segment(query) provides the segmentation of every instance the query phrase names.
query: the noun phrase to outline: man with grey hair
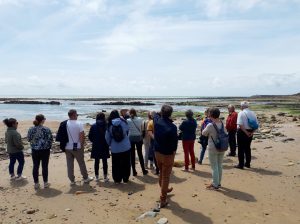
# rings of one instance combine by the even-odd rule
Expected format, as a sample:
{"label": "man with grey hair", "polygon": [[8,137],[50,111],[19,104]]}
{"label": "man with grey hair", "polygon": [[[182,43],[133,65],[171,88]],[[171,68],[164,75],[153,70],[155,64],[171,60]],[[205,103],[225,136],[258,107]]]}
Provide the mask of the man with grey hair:
{"label": "man with grey hair", "polygon": [[229,114],[226,121],[226,129],[228,133],[228,138],[230,149],[230,151],[227,156],[232,156],[233,158],[236,154],[236,141],[237,123],[237,117],[238,115],[236,111],[235,113],[235,109],[234,105],[230,105],[232,104],[228,105],[228,110]]}
{"label": "man with grey hair", "polygon": [[258,128],[253,128],[253,125],[251,125],[254,121],[258,126],[258,121],[256,116],[254,112],[249,109],[249,102],[245,101],[241,102],[241,110],[238,114],[237,122],[238,128],[237,132],[238,152],[239,164],[235,166],[235,168],[242,169],[245,167],[250,168],[251,158],[251,144],[253,136],[253,132]]}

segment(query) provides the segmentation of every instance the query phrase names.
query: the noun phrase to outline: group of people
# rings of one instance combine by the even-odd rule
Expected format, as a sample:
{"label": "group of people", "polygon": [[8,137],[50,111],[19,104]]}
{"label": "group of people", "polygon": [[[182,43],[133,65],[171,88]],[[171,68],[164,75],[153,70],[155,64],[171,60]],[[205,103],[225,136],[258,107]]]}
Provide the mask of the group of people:
{"label": "group of people", "polygon": [[[100,181],[99,164],[101,159],[103,167],[103,178],[105,182],[109,181],[108,174],[108,160],[111,155],[112,173],[113,181],[117,184],[128,182],[132,171],[133,176],[137,175],[135,158],[137,152],[143,176],[147,175],[149,169],[155,169],[155,173],[159,175],[160,197],[160,208],[167,205],[167,195],[174,189],[168,186],[178,144],[178,139],[182,140],[185,165],[183,171],[195,170],[196,162],[194,148],[196,137],[197,122],[191,110],[186,111],[186,118],[179,126],[179,132],[172,119],[173,107],[164,104],[159,112],[149,112],[147,121],[139,117],[135,109],[118,111],[113,109],[107,119],[104,113],[97,113],[96,121],[90,128],[88,137],[92,144],[91,157],[94,161],[95,180]],[[229,144],[230,148],[229,156],[236,156],[236,145],[238,145],[238,152],[239,162],[235,167],[241,169],[245,167],[250,168],[251,156],[251,142],[253,133],[257,127],[253,127],[253,122],[258,124],[256,116],[248,107],[248,102],[244,101],[241,105],[241,111],[237,114],[233,105],[228,106],[229,114],[225,126],[220,118],[220,110],[216,108],[210,108],[205,111],[205,116],[200,125],[200,137],[201,151],[198,163],[202,165],[206,149],[209,151],[209,159],[212,170],[212,182],[206,189],[216,190],[221,187],[222,173],[222,163],[225,152]],[[84,183],[88,183],[94,179],[88,175],[84,157],[85,134],[83,124],[77,120],[78,116],[76,109],[68,112],[69,119],[61,122],[55,140],[60,143],[60,150],[65,151],[68,175],[71,186],[75,185],[74,160],[78,163]],[[39,189],[39,167],[41,162],[44,188],[48,188],[48,166],[53,137],[50,129],[44,126],[45,116],[40,114],[35,117],[34,126],[30,128],[27,135],[32,151],[33,168],[32,172],[35,189]],[[3,121],[7,127],[5,139],[10,160],[9,169],[11,180],[18,180],[26,178],[22,174],[25,161],[23,151],[24,147],[22,143],[21,136],[17,131],[18,123],[16,119],[10,118]],[[18,161],[17,175],[15,175],[14,168],[16,161]],[[143,155],[143,144],[145,151]]]}

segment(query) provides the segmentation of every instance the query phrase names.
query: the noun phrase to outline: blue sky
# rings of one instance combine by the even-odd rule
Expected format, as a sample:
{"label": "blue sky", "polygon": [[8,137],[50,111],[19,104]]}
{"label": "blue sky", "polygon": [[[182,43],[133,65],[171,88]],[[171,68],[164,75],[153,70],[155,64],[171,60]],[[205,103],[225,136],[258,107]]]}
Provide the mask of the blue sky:
{"label": "blue sky", "polygon": [[66,95],[99,96],[218,96],[230,96],[264,94],[290,94],[300,92],[300,0],[137,0],[133,1],[119,0],[0,0],[0,96],[19,95],[43,95],[47,96]]}

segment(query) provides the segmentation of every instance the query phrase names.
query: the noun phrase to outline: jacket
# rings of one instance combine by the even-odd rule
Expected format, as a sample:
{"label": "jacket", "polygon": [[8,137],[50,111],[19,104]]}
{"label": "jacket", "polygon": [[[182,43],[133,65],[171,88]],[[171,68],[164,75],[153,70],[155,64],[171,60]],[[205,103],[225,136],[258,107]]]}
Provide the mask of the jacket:
{"label": "jacket", "polygon": [[24,148],[21,137],[21,135],[17,132],[16,128],[12,127],[8,127],[6,132],[5,135],[5,141],[7,145],[7,153],[11,154],[21,152]]}
{"label": "jacket", "polygon": [[182,140],[195,140],[196,138],[196,133],[197,123],[195,119],[188,119],[184,121],[183,121],[179,128],[182,132]]}
{"label": "jacket", "polygon": [[228,115],[226,122],[226,127],[227,131],[236,131],[237,129],[237,119],[238,115],[237,112],[232,112],[232,113]]}
{"label": "jacket", "polygon": [[30,143],[32,150],[37,150],[35,151],[44,150],[50,150],[52,146],[53,137],[50,129],[46,127],[42,126],[34,126],[36,127],[31,127],[28,132],[27,138]]}
{"label": "jacket", "polygon": [[96,121],[96,123],[91,126],[88,137],[92,144],[91,158],[98,159],[106,159],[110,157],[109,152],[109,147],[107,143],[105,138],[105,134],[107,129],[107,125],[105,121],[99,120],[100,121]]}
{"label": "jacket", "polygon": [[60,148],[64,153],[66,145],[69,141],[67,129],[67,121],[69,120],[64,120],[66,121],[61,122],[59,128],[57,132],[56,139],[57,142],[60,142]]}
{"label": "jacket", "polygon": [[154,136],[154,145],[155,151],[162,153],[160,154],[168,155],[172,155],[177,149],[178,142],[177,129],[176,125],[174,125],[172,120],[168,118],[162,118],[158,116],[160,115],[155,115],[154,120],[154,131],[155,129]]}
{"label": "jacket", "polygon": [[[106,132],[105,137],[107,143],[110,147],[111,152],[114,153],[119,153],[124,152],[130,150],[131,146],[128,135],[129,128],[127,122],[124,120],[120,118],[117,118],[113,120],[112,119],[112,123],[108,128]],[[122,141],[121,142],[117,142],[113,139],[112,132],[112,128],[113,124],[115,126],[121,125],[123,132],[124,137]]]}

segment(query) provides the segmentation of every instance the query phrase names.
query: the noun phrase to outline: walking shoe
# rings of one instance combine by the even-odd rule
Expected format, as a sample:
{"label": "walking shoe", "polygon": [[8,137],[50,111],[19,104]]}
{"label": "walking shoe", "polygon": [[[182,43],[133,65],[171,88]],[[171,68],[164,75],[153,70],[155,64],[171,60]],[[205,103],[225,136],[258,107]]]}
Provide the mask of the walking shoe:
{"label": "walking shoe", "polygon": [[100,181],[100,179],[98,175],[95,176],[95,181],[98,182]]}
{"label": "walking shoe", "polygon": [[75,186],[76,184],[76,182],[75,181],[71,181],[70,184],[70,186]]}
{"label": "walking shoe", "polygon": [[47,182],[44,182],[44,188],[49,188],[51,184]]}
{"label": "walking shoe", "polygon": [[104,182],[106,183],[109,182],[109,179],[106,175],[104,178]]}
{"label": "walking shoe", "polygon": [[202,165],[202,161],[199,160],[198,163],[200,165]]}
{"label": "walking shoe", "polygon": [[207,188],[205,189],[210,190],[219,190],[219,187],[216,187],[212,184],[209,185],[205,187]]}
{"label": "walking shoe", "polygon": [[183,168],[182,171],[187,172],[189,172],[189,169],[187,169]]}
{"label": "walking shoe", "polygon": [[152,164],[150,164],[150,169],[153,170],[154,169],[154,165]]}
{"label": "walking shoe", "polygon": [[82,181],[84,181],[84,183],[88,183],[94,179],[93,177],[88,177]]}
{"label": "walking shoe", "polygon": [[39,183],[35,183],[34,185],[34,189],[37,190],[40,188],[40,184]]}
{"label": "walking shoe", "polygon": [[148,173],[147,169],[146,171],[145,169],[143,172],[143,175],[147,175]]}
{"label": "walking shoe", "polygon": [[169,204],[167,200],[163,201],[161,201],[160,204],[160,208],[164,208],[165,207],[169,205],[167,204]]}
{"label": "walking shoe", "polygon": [[173,191],[173,187],[169,187],[171,188],[168,188],[167,193],[171,193]]}
{"label": "walking shoe", "polygon": [[239,165],[235,165],[234,168],[241,169],[242,169],[244,168]]}
{"label": "walking shoe", "polygon": [[229,152],[227,155],[227,157],[235,157],[237,155],[235,153]]}
{"label": "walking shoe", "polygon": [[247,168],[251,168],[251,166],[247,164],[243,165]]}
{"label": "walking shoe", "polygon": [[133,172],[133,176],[137,176],[137,172]]}
{"label": "walking shoe", "polygon": [[15,180],[19,181],[20,180],[24,180],[28,178],[25,176],[20,175],[16,177]]}
{"label": "walking shoe", "polygon": [[11,175],[10,180],[12,181],[16,179],[16,176],[15,175]]}

